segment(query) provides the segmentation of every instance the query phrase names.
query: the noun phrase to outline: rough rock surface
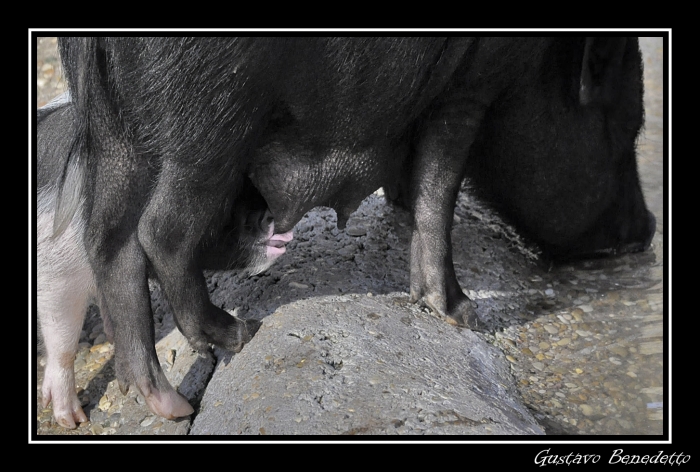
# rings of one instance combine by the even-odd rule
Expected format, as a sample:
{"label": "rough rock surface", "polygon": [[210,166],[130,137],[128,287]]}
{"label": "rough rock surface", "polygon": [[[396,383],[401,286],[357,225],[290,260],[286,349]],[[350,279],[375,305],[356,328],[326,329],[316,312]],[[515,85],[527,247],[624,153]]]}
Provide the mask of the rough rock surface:
{"label": "rough rock surface", "polygon": [[503,354],[470,331],[451,326],[412,305],[408,305],[404,294],[370,297],[352,294],[301,300],[282,307],[265,319],[263,326],[248,346],[232,359],[221,361],[204,397],[190,434],[314,435],[319,434],[441,434],[478,435],[501,434],[545,434],[518,398],[513,380]]}

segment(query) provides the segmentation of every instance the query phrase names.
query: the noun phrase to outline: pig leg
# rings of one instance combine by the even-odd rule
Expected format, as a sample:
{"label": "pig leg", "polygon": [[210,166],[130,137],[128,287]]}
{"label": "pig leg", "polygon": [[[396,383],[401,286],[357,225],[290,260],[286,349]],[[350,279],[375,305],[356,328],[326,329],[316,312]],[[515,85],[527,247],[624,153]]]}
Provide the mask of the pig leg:
{"label": "pig leg", "polygon": [[193,347],[200,350],[207,349],[209,342],[236,352],[249,341],[260,326],[259,322],[252,320],[246,321],[236,318],[210,302],[205,280],[197,256],[197,247],[205,230],[221,204],[226,193],[222,188],[227,188],[224,182],[207,186],[193,184],[211,179],[211,175],[230,175],[229,171],[221,172],[210,169],[199,169],[167,159],[163,165],[156,188],[139,224],[138,235],[175,315],[177,326]]}
{"label": "pig leg", "polygon": [[[155,349],[155,336],[147,277],[147,259],[137,237],[136,230],[139,217],[148,194],[153,171],[145,156],[136,156],[117,138],[105,139],[110,145],[95,163],[94,172],[95,186],[98,190],[94,192],[86,236],[86,247],[95,275],[98,291],[98,303],[108,330],[110,325],[114,338],[116,375],[121,390],[124,394],[132,385],[139,389],[150,409],[157,414],[168,419],[190,415],[194,411],[185,398],[177,393],[167,380],[160,366]],[[106,137],[110,131],[105,129],[100,134]]]}
{"label": "pig leg", "polygon": [[[429,122],[424,123],[413,160],[414,164],[411,187],[411,206],[414,220],[411,249],[410,298],[413,303],[421,300],[439,315],[445,316],[449,323],[474,329],[482,329],[483,325],[475,314],[474,304],[463,292],[456,278],[452,258],[451,229],[456,199],[464,173],[467,154],[485,107],[475,102],[465,106],[456,100],[446,100],[446,105],[431,113]],[[470,110],[465,115],[464,109]]]}
{"label": "pig leg", "polygon": [[53,238],[53,203],[55,199],[42,192],[38,197],[37,228],[37,309],[47,360],[42,389],[42,401],[44,408],[52,401],[54,418],[61,426],[72,429],[76,427],[76,423],[88,421],[76,393],[74,370],[74,361],[80,334],[88,304],[95,291],[94,277],[84,249],[82,237],[83,228],[74,220],[59,237]]}
{"label": "pig leg", "polygon": [[178,394],[168,382],[160,366],[155,349],[155,337],[146,272],[146,259],[134,233],[119,250],[115,260],[99,273],[102,281],[109,279],[109,284],[104,284],[99,296],[101,310],[105,310],[105,318],[110,320],[114,331],[115,355],[115,366],[121,392],[126,393],[131,385],[136,386],[153,412],[165,418],[170,419],[189,415],[194,411],[185,398]]}

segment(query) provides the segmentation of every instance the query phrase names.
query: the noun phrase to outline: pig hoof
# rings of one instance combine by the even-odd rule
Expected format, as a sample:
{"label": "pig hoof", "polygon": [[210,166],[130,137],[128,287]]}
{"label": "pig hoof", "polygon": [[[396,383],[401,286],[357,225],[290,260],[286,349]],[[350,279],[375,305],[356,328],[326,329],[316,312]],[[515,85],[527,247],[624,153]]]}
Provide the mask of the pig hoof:
{"label": "pig hoof", "polygon": [[75,429],[79,423],[88,421],[86,416],[81,407],[77,407],[77,410],[60,413],[57,413],[54,409],[54,418],[59,425],[65,428],[70,429]]}
{"label": "pig hoof", "polygon": [[64,377],[58,377],[49,369],[45,375],[45,379],[42,388],[42,403],[43,407],[47,407],[49,403],[52,403],[53,415],[54,419],[59,425],[68,429],[75,429],[79,423],[87,421],[87,417],[83,411],[79,400],[75,392],[75,386],[73,381],[65,381]]}
{"label": "pig hoof", "polygon": [[190,415],[194,412],[193,408],[184,397],[173,390],[164,392],[160,392],[156,390],[152,390],[149,395],[143,395],[146,403],[152,412],[166,419],[173,419]]}
{"label": "pig hoof", "polygon": [[234,310],[233,316],[236,322],[236,331],[235,340],[229,349],[236,353],[240,352],[245,344],[249,342],[258,330],[262,324],[260,321],[252,319],[246,320],[237,317]]}
{"label": "pig hoof", "polygon": [[474,331],[485,332],[486,330],[486,326],[478,317],[473,311],[470,311],[465,313],[459,313],[448,315],[446,318],[447,322],[455,326],[464,327]]}
{"label": "pig hoof", "polygon": [[[119,389],[122,395],[126,396],[133,386],[142,395],[148,407],[153,413],[166,419],[173,419],[190,415],[195,411],[184,396],[179,394],[169,383],[161,371],[151,373],[135,381],[130,381],[117,372],[117,380]],[[153,378],[156,380],[156,384],[152,383]]]}
{"label": "pig hoof", "polygon": [[144,379],[134,383],[118,380],[119,387],[123,395],[126,395],[132,386],[135,386],[138,391],[143,397],[149,409],[155,414],[166,419],[173,419],[190,415],[195,411],[187,400],[174,389],[163,376],[161,384],[157,387],[148,380]]}
{"label": "pig hoof", "polygon": [[[78,400],[78,396],[74,394],[74,398],[66,399],[53,398],[53,416],[57,423],[67,429],[75,429],[78,424],[87,421],[87,417]],[[51,400],[51,397],[50,393],[47,397],[45,394],[42,404],[45,408]]]}
{"label": "pig hoof", "polygon": [[449,324],[460,327],[464,327],[474,331],[486,332],[487,326],[480,320],[476,314],[475,309],[478,305],[465,295],[451,310],[446,310],[444,297],[428,295],[422,298],[423,303],[428,307],[439,317],[443,319]]}
{"label": "pig hoof", "polygon": [[54,401],[53,410],[53,415],[56,422],[61,426],[68,429],[75,429],[79,423],[88,421],[87,417],[75,397],[75,402],[71,401],[71,405],[61,406],[58,402]]}
{"label": "pig hoof", "polygon": [[192,348],[201,352],[208,350],[213,345],[238,353],[244,345],[250,341],[261,325],[261,322],[254,320],[245,320],[237,316],[238,310],[226,311],[212,305],[212,309],[202,318],[188,324],[181,323],[180,327]]}

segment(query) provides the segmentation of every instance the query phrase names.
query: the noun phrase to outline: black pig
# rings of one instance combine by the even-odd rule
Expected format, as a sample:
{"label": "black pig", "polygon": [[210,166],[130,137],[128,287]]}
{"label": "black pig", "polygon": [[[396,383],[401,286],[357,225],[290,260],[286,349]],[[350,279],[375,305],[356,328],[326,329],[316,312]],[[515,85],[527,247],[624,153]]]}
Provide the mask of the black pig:
{"label": "black pig", "polygon": [[240,322],[209,302],[197,248],[212,226],[216,232],[222,207],[241,193],[245,175],[263,197],[273,217],[276,231],[287,233],[310,208],[323,205],[335,208],[341,228],[362,199],[382,185],[405,200],[413,215],[410,295],[457,324],[478,329],[480,322],[455,277],[451,254],[450,230],[456,196],[465,175],[477,191],[556,256],[643,249],[654,233],[654,220],[645,207],[636,173],[635,141],[643,122],[641,56],[636,38],[425,38],[281,38],[60,38],[59,49],[75,106],[76,132],[56,211],[56,230],[64,228],[77,207],[73,194],[84,195],[85,246],[94,274],[100,306],[114,326],[117,377],[122,385],[136,384],[156,413],[169,418],[189,412],[163,380],[149,337],[151,319],[146,274],[149,265],[161,283],[182,332],[195,347],[211,342],[227,347],[238,344]]}
{"label": "black pig", "polygon": [[[88,304],[96,299],[95,275],[90,265],[83,241],[85,224],[82,201],[70,222],[60,234],[53,234],[54,214],[59,182],[69,154],[72,134],[73,115],[68,94],[64,94],[37,111],[37,309],[47,361],[42,391],[44,407],[52,400],[55,420],[64,427],[73,428],[86,418],[76,394],[73,366],[79,338]],[[246,177],[239,198],[227,200],[217,221],[218,227],[209,229],[200,243],[198,251],[202,267],[209,269],[222,269],[243,268],[252,273],[262,272],[280,255],[286,251],[284,246],[292,237],[292,233],[274,234],[274,223],[263,199]],[[244,328],[230,333],[234,349],[239,349],[258,329],[260,322],[249,320],[242,323]],[[171,400],[179,401],[182,414],[192,411],[188,403],[173,392],[168,394]],[[106,333],[112,339],[114,329],[111,319],[102,311]],[[171,388],[164,377],[157,379],[163,389]]]}

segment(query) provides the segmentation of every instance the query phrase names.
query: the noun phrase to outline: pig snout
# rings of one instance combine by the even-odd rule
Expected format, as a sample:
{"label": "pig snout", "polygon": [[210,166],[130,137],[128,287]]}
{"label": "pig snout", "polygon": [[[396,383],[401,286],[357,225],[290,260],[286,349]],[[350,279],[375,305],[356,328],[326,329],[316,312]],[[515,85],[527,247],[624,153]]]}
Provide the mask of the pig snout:
{"label": "pig snout", "polygon": [[579,238],[580,244],[569,246],[555,246],[541,245],[547,257],[554,261],[563,262],[593,258],[605,257],[622,254],[640,252],[648,250],[656,231],[656,219],[652,213],[645,209],[643,215],[631,220],[614,221],[604,220]]}
{"label": "pig snout", "polygon": [[265,243],[266,249],[266,254],[269,259],[275,259],[286,252],[286,244],[293,239],[293,232],[292,230],[279,234],[274,233],[275,225],[271,214],[268,209],[263,218],[265,220],[269,219],[267,235]]}
{"label": "pig snout", "polygon": [[640,252],[649,248],[654,235],[656,231],[656,218],[651,212],[647,210],[647,218],[643,229],[636,235],[634,235],[625,240],[622,241],[617,251],[621,253]]}

